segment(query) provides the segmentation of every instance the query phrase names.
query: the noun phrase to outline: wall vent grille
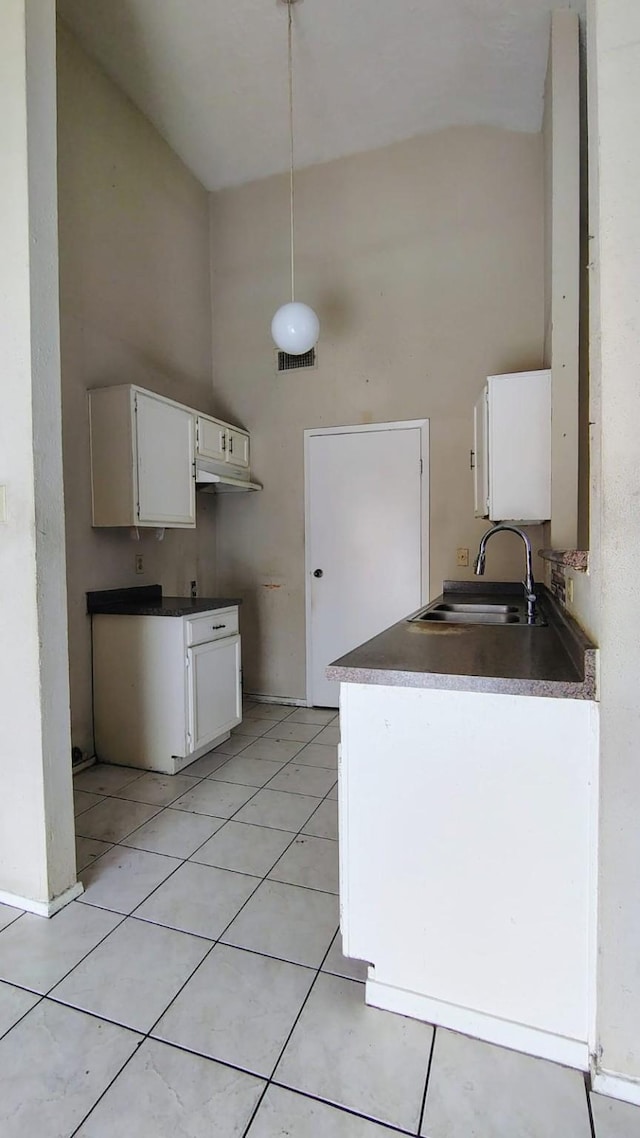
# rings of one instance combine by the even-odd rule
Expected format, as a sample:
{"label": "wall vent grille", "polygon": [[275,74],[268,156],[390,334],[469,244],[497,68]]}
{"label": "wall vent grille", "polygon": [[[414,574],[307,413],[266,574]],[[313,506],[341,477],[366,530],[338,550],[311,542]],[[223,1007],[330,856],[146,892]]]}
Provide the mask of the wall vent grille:
{"label": "wall vent grille", "polygon": [[277,369],[278,373],[305,368],[313,368],[317,366],[317,356],[315,346],[307,352],[299,355],[294,355],[279,350],[277,353]]}

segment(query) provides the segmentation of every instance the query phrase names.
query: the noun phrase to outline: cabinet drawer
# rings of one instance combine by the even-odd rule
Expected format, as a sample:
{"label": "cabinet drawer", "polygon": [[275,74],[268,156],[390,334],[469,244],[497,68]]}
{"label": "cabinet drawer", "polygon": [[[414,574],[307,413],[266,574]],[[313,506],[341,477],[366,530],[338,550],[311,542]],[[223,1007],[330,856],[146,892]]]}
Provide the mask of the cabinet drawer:
{"label": "cabinet drawer", "polygon": [[186,621],[186,642],[189,647],[237,634],[239,630],[238,609],[213,611]]}

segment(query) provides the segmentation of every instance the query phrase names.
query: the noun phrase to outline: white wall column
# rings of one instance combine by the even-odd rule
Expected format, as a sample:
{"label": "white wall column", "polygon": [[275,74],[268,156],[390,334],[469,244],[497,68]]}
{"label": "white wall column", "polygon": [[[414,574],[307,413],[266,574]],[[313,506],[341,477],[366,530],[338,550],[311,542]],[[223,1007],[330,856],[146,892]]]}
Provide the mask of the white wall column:
{"label": "white wall column", "polygon": [[550,541],[553,548],[574,549],[578,543],[579,386],[580,200],[579,24],[577,13],[564,9],[552,13],[549,61],[546,84],[543,134],[545,157],[545,365],[552,367],[552,495]]}
{"label": "white wall column", "polygon": [[591,379],[593,391],[591,419],[599,418],[601,472],[592,492],[592,539],[600,534],[596,580],[591,584],[599,590],[601,665],[601,738],[598,969],[594,1089],[640,1104],[640,761],[640,621],[637,588],[640,545],[640,384],[637,377],[640,352],[640,211],[637,206],[640,177],[640,9],[636,0],[589,0],[589,108],[592,262]]}
{"label": "white wall column", "polygon": [[0,151],[2,158],[0,189],[0,375],[4,410],[0,419],[0,484],[6,492],[6,513],[0,517],[0,900],[48,915],[82,890],[76,883],[70,741],[60,389],[56,141],[55,0],[2,0],[0,7]]}

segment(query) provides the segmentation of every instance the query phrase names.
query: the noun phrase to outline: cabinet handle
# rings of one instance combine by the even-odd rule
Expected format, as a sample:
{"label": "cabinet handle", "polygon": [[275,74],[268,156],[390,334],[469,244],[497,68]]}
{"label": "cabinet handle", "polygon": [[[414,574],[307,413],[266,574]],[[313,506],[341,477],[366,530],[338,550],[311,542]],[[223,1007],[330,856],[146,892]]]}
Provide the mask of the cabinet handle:
{"label": "cabinet handle", "polygon": [[225,629],[227,625],[223,624],[216,624],[212,626],[212,630],[216,630]]}
{"label": "cabinet handle", "polygon": [[233,438],[232,435],[229,439],[229,453],[233,455]]}
{"label": "cabinet handle", "polygon": [[223,453],[226,449],[226,435],[224,432],[221,438],[221,450]]}
{"label": "cabinet handle", "polygon": [[474,449],[470,450],[470,468],[471,470],[475,469],[475,454]]}

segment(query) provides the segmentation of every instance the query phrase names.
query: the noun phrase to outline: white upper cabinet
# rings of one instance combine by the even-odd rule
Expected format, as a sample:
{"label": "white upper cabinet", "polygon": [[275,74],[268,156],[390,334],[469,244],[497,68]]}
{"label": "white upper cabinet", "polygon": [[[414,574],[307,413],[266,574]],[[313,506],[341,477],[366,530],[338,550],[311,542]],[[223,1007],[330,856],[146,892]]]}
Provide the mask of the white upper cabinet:
{"label": "white upper cabinet", "polygon": [[476,517],[497,521],[539,522],[549,519],[551,510],[551,371],[539,371],[490,376],[474,408],[474,449],[472,456],[474,479],[474,509]]}
{"label": "white upper cabinet", "polygon": [[228,442],[227,449],[227,461],[237,467],[248,468],[250,464],[249,455],[249,436],[247,433],[234,428],[228,428],[227,435]]}
{"label": "white upper cabinet", "polygon": [[199,414],[197,418],[197,457],[213,462],[220,463],[245,470],[249,469],[250,461],[250,450],[248,433],[221,421],[216,420],[211,417]]}
{"label": "white upper cabinet", "polygon": [[135,412],[138,490],[138,520],[140,524],[168,526],[195,526],[195,417],[189,410],[148,394],[137,392],[135,396]]}
{"label": "white upper cabinet", "polygon": [[488,516],[489,504],[489,492],[487,454],[487,440],[488,428],[487,424],[488,404],[487,388],[484,388],[474,407],[474,447],[471,457],[471,466],[474,472],[474,512],[476,518],[484,518]]}
{"label": "white upper cabinet", "polygon": [[195,412],[177,403],[131,385],[95,389],[89,393],[93,526],[194,528],[196,523],[195,502]]}
{"label": "white upper cabinet", "polygon": [[227,453],[227,429],[226,425],[203,415],[197,415],[197,456],[213,461],[222,462],[226,461]]}

